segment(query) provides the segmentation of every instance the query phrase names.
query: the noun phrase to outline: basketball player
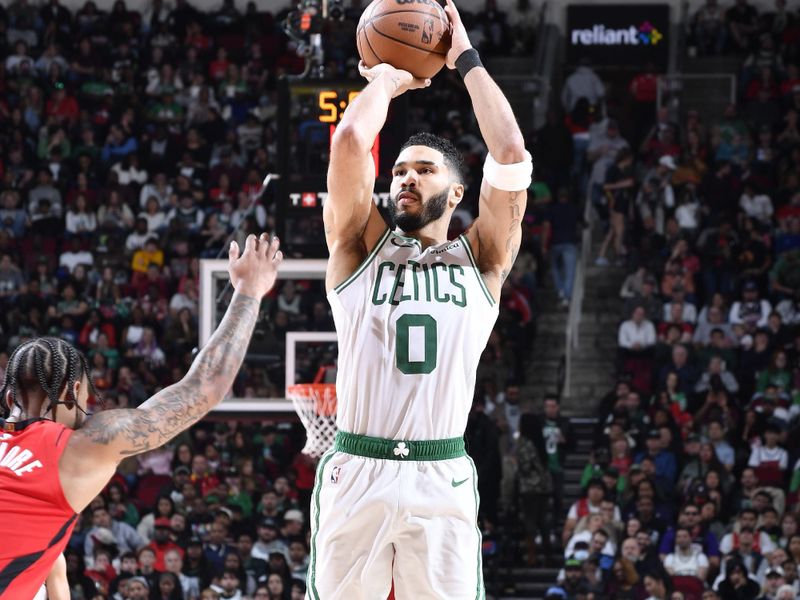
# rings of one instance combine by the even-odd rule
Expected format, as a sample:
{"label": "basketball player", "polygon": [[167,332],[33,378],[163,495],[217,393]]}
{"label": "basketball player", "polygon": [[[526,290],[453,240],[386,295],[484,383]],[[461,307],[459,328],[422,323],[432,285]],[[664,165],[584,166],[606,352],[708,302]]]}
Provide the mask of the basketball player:
{"label": "basketball player", "polygon": [[259,238],[248,236],[243,253],[234,241],[229,252],[229,273],[235,292],[221,323],[182,380],[162,390],[136,409],[106,410],[88,418],[87,401],[93,386],[85,357],[69,344],[57,338],[40,338],[21,344],[9,359],[1,394],[8,418],[0,421],[0,594],[0,600],[29,600],[36,595],[69,539],[79,514],[106,485],[123,459],[160,446],[202,418],[228,392],[241,365],[259,312],[261,298],[273,287],[282,257],[277,239],[269,240],[265,233]]}
{"label": "basketball player", "polygon": [[387,597],[393,579],[398,600],[483,598],[480,531],[477,526],[478,498],[475,468],[464,449],[463,436],[472,399],[478,361],[497,317],[501,288],[518,252],[532,164],[510,106],[472,48],[455,6],[448,0],[446,9],[452,25],[452,44],[446,63],[462,75],[488,150],[480,193],[479,216],[467,233],[449,242],[446,236],[451,215],[464,197],[461,157],[451,143],[429,134],[415,134],[404,144],[393,168],[390,205],[397,228],[389,230],[373,202],[374,166],[370,149],[384,123],[391,100],[405,92],[430,84],[385,63],[362,71],[368,84],[347,110],[332,140],[324,218],[330,256],[325,280],[339,340],[337,437],[333,448],[320,459],[312,505],[312,544],[307,597],[313,600],[375,600]]}

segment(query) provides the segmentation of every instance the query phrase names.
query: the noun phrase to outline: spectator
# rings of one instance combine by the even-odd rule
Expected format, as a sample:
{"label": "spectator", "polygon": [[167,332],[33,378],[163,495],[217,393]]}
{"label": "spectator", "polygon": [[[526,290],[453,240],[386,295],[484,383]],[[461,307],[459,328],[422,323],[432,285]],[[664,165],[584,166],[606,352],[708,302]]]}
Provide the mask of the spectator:
{"label": "spectator", "polygon": [[597,105],[605,98],[605,87],[601,80],[590,66],[589,60],[584,58],[576,69],[566,80],[562,89],[561,98],[562,105],[567,112],[571,112],[580,98],[586,98],[591,105]]}
{"label": "spectator", "polygon": [[[227,569],[222,574],[219,585],[221,589],[221,598],[225,598],[227,600],[244,600],[244,594],[241,586],[242,584],[236,571]],[[272,592],[270,590],[270,596],[272,596]],[[279,595],[275,597],[281,597]]]}
{"label": "spectator", "polygon": [[595,265],[605,266],[609,264],[605,256],[612,242],[618,266],[623,264],[627,254],[627,250],[625,246],[625,236],[627,221],[630,215],[633,198],[631,193],[635,183],[632,176],[633,166],[633,155],[627,148],[623,148],[617,155],[614,163],[607,171],[603,188],[610,216],[611,227],[602,244]]}
{"label": "spectator", "polygon": [[136,151],[138,147],[137,141],[131,136],[126,135],[126,132],[118,125],[115,124],[111,126],[105,145],[102,149],[101,154],[101,158],[104,163],[109,163],[123,158],[131,153]]}
{"label": "spectator", "polygon": [[101,505],[92,510],[92,527],[88,530],[83,547],[86,564],[93,564],[95,546],[100,539],[104,544],[107,539],[121,552],[136,551],[146,544],[133,527],[122,521],[113,519],[105,506]]}
{"label": "spectator", "polygon": [[582,568],[581,561],[573,558],[564,561],[564,578],[560,585],[566,594],[565,598],[577,598],[588,593],[589,583],[585,576],[582,573]]}
{"label": "spectator", "polygon": [[542,434],[542,425],[536,417],[529,413],[524,413],[520,420],[520,437],[516,446],[517,472],[519,491],[519,505],[523,508],[524,520],[528,528],[526,532],[527,553],[527,563],[531,566],[535,565],[538,559],[535,539],[537,532],[541,539],[545,556],[549,555],[551,549],[548,508],[549,498],[553,491],[553,486],[550,470],[545,463],[546,458],[545,441]]}
{"label": "spectator", "polygon": [[644,586],[647,594],[649,594],[647,600],[667,600],[670,596],[670,587],[668,584],[668,578],[659,573],[649,573],[644,576]]}
{"label": "spectator", "polygon": [[698,9],[693,18],[693,25],[695,40],[700,53],[703,54],[721,54],[724,48],[727,35],[727,28],[723,11],[718,5],[717,0],[706,0],[704,6]]}
{"label": "spectator", "polygon": [[579,520],[588,515],[601,512],[601,501],[606,491],[603,483],[601,479],[592,479],[588,484],[586,490],[586,496],[581,498],[572,504],[569,510],[564,526],[562,537],[564,543],[566,544],[572,536],[574,532]]}
{"label": "spectator", "polygon": [[560,405],[557,395],[546,395],[543,403],[544,411],[544,417],[542,425],[542,434],[544,438],[548,469],[551,477],[553,490],[553,515],[561,514],[563,506],[564,466],[566,454],[574,447],[575,441],[569,419],[560,415]]}
{"label": "spectator", "polygon": [[788,455],[785,449],[779,446],[780,426],[774,421],[768,421],[764,429],[764,439],[763,444],[754,444],[747,465],[754,469],[756,476],[761,484],[782,486],[788,467]]}
{"label": "spectator", "polygon": [[618,338],[620,347],[625,350],[640,353],[652,348],[655,344],[656,340],[656,332],[652,322],[646,319],[645,310],[643,306],[636,306],[632,312],[631,319],[622,323],[619,330]]}
{"label": "spectator", "polygon": [[[757,553],[759,563],[763,556],[772,553],[775,548],[775,544],[766,533],[756,530],[758,514],[751,507],[740,511],[733,530],[724,536],[720,542],[720,551],[724,556],[742,549],[744,543],[744,548],[741,554],[748,557],[752,552]],[[742,529],[750,532],[750,536],[741,536]],[[749,572],[756,573],[758,566],[758,562],[753,569],[748,568]],[[749,567],[753,567],[753,563],[749,558],[747,562]]]}
{"label": "spectator", "polygon": [[169,519],[164,517],[160,517],[154,520],[154,536],[148,547],[154,551],[155,555],[154,569],[162,572],[166,570],[166,555],[168,552],[175,551],[179,553],[181,560],[184,552],[181,547],[170,540],[171,527],[171,523]]}
{"label": "spectator", "polygon": [[664,490],[672,489],[677,477],[677,465],[674,454],[670,451],[664,448],[660,432],[656,429],[652,429],[647,433],[646,444],[646,451],[638,453],[634,459],[635,464],[641,463],[645,458],[649,458],[655,463],[657,475],[656,476],[656,482]]}
{"label": "spectator", "polygon": [[702,551],[692,544],[692,537],[688,529],[682,528],[678,528],[675,533],[675,544],[674,551],[666,556],[664,566],[667,572],[672,576],[689,577],[694,577],[704,581],[708,573],[709,565],[708,559]]}
{"label": "spectator", "polygon": [[715,586],[721,598],[729,598],[737,600],[753,600],[758,597],[759,589],[758,584],[747,576],[747,571],[742,562],[734,558],[726,562],[726,569],[727,575]]}
{"label": "spectator", "polygon": [[753,37],[757,30],[758,25],[757,22],[758,13],[754,7],[747,3],[747,0],[736,0],[736,3],[726,11],[726,19],[734,48],[738,50],[749,50],[753,41]]}
{"label": "spectator", "polygon": [[560,189],[558,193],[558,201],[550,207],[547,217],[548,229],[547,237],[550,241],[551,268],[554,284],[563,307],[567,307],[572,296],[572,290],[578,253],[578,227],[580,219],[578,209],[570,200],[566,189]]}
{"label": "spectator", "polygon": [[[605,123],[605,127],[599,124],[591,130],[589,145],[587,149],[587,158],[592,165],[589,183],[591,187],[591,194],[592,202],[599,216],[604,220],[609,219],[609,214],[603,188],[606,181],[607,172],[614,163],[619,155],[620,151],[629,147],[628,142],[620,135],[618,122],[614,119],[608,119]],[[620,183],[625,180],[621,178]]]}
{"label": "spectator", "polygon": [[276,522],[273,518],[266,517],[261,520],[257,527],[258,538],[251,551],[251,556],[254,558],[267,561],[271,552],[279,552],[288,557],[288,548],[283,540],[278,538],[279,530]]}

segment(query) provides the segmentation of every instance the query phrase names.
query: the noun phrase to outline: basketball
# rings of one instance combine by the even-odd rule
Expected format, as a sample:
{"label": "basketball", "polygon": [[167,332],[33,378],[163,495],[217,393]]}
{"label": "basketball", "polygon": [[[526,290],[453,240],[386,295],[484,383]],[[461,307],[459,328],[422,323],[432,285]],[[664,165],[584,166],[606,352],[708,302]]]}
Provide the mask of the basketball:
{"label": "basketball", "polygon": [[419,78],[431,78],[445,65],[446,54],[450,46],[450,22],[442,6],[435,0],[374,0],[363,12],[357,27],[357,46],[360,57],[369,68],[383,62],[407,71]]}

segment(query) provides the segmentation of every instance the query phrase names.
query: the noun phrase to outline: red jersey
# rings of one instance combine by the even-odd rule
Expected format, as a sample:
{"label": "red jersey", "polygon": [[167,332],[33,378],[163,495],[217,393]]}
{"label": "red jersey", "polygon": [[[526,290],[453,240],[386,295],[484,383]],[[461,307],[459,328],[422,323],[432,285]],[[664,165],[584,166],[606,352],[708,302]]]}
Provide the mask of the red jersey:
{"label": "red jersey", "polygon": [[49,420],[33,420],[20,423],[7,423],[0,419],[0,541],[0,600],[27,600],[34,597],[46,579],[57,557],[64,549],[71,535],[77,516],[64,496],[59,477],[58,462],[74,430]]}

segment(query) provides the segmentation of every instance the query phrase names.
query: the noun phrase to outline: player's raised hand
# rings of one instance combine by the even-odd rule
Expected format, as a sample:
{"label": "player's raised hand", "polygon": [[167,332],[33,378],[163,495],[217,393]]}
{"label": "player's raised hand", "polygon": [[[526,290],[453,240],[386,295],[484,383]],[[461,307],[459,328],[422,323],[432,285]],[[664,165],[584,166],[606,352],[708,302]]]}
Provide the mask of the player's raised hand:
{"label": "player's raised hand", "polygon": [[400,69],[398,69],[387,63],[381,63],[369,68],[366,65],[363,61],[359,61],[359,73],[370,82],[382,75],[389,77],[397,82],[397,86],[392,97],[396,97],[409,90],[425,88],[429,86],[431,82],[430,78],[425,79],[415,78],[410,72]]}
{"label": "player's raised hand", "polygon": [[451,46],[446,57],[446,66],[450,69],[455,69],[455,61],[464,51],[469,50],[472,46],[458,11],[452,0],[446,0],[446,5],[444,9],[450,21],[451,27]]}
{"label": "player's raised hand", "polygon": [[260,299],[271,290],[275,283],[279,266],[283,258],[278,238],[274,236],[271,241],[266,233],[262,233],[258,238],[252,234],[247,237],[243,253],[235,241],[231,242],[229,250],[229,273],[232,284],[237,291],[248,296]]}

